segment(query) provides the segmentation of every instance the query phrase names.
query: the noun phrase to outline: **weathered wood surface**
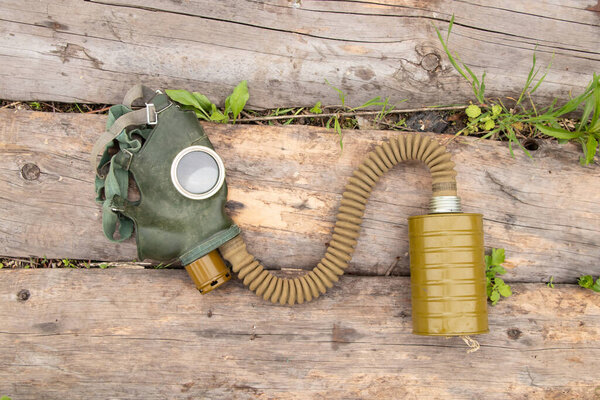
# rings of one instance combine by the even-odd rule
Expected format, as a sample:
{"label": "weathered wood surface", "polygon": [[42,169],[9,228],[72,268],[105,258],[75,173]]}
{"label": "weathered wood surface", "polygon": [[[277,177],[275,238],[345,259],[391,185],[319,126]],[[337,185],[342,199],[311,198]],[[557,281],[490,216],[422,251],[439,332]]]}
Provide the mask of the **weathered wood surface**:
{"label": "weathered wood surface", "polygon": [[[459,338],[427,337],[411,335],[410,285],[407,277],[343,277],[339,285],[315,302],[290,308],[264,302],[236,281],[201,297],[183,270],[4,270],[0,271],[0,392],[16,399],[159,399],[310,399],[509,399],[596,399],[600,394],[600,303],[595,292],[563,284],[552,290],[542,284],[514,284],[515,295],[490,309],[490,334],[477,336],[482,349],[469,355]],[[30,297],[25,301],[19,299],[27,289]]]}
{"label": "weathered wood surface", "polygon": [[[512,267],[506,279],[531,282],[546,281],[552,274],[556,281],[573,281],[583,273],[600,274],[600,244],[598,240],[600,229],[600,166],[582,167],[577,162],[580,150],[577,146],[543,141],[531,160],[519,150],[512,159],[505,143],[459,137],[448,145],[457,165],[459,190],[466,212],[483,212],[487,246],[505,247]],[[250,249],[269,267],[311,268],[322,256],[330,236],[341,194],[348,177],[375,143],[397,133],[386,131],[346,131],[344,151],[340,152],[337,135],[333,131],[305,126],[276,127],[213,125],[206,128],[228,171],[229,199],[228,210],[243,231]],[[100,209],[93,201],[93,173],[88,163],[88,152],[103,128],[105,117],[99,116],[0,110],[0,255],[107,260],[133,260],[136,256],[134,241],[113,245],[101,234]],[[416,163],[396,167],[379,183],[368,206],[357,251],[349,269],[350,273],[383,275],[396,263],[395,274],[408,275],[407,216],[426,213],[430,192],[430,178],[427,170]],[[440,134],[439,139],[448,140],[450,136]]]}
{"label": "weathered wood surface", "polygon": [[471,87],[452,68],[435,34],[434,25],[445,31],[452,13],[457,17],[450,41],[452,48],[479,75],[486,69],[488,93],[495,96],[514,96],[519,93],[530,69],[533,50],[538,45],[538,65],[545,66],[555,56],[545,84],[538,91],[539,98],[546,101],[555,96],[565,98],[569,91],[582,90],[594,72],[600,71],[600,7],[591,0],[557,2],[548,0],[531,2],[517,1],[392,1],[328,2],[300,0],[249,1],[67,0],[3,0],[0,4],[0,98],[20,100],[48,100],[117,103],[127,88],[140,81],[160,88],[186,88],[201,91],[220,103],[240,80],[247,79],[251,90],[250,107],[279,107],[287,105],[312,105],[318,100],[328,104],[339,104],[336,92],[324,84],[325,79],[346,92],[352,105],[357,105],[375,96],[391,96],[392,103],[407,98],[406,107],[464,102],[472,97]]}

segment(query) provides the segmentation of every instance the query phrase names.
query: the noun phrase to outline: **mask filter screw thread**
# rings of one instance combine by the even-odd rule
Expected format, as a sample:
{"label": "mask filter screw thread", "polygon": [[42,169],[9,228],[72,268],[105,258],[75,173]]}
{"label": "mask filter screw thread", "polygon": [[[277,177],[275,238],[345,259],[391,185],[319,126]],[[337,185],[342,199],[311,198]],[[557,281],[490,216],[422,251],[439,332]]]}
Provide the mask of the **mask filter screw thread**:
{"label": "mask filter screw thread", "polygon": [[430,201],[430,214],[449,213],[458,213],[462,212],[461,199],[457,196],[433,196]]}

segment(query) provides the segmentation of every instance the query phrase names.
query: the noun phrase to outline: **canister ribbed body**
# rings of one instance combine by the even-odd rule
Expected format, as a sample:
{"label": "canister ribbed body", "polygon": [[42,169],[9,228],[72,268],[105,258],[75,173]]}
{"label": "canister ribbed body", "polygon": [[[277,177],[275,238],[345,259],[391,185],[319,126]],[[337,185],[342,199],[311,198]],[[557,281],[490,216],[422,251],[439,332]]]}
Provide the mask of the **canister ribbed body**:
{"label": "canister ribbed body", "polygon": [[485,271],[482,214],[450,213],[448,214],[434,214],[409,217],[410,263],[412,295],[413,334],[436,335],[446,336],[488,333],[487,303]]}

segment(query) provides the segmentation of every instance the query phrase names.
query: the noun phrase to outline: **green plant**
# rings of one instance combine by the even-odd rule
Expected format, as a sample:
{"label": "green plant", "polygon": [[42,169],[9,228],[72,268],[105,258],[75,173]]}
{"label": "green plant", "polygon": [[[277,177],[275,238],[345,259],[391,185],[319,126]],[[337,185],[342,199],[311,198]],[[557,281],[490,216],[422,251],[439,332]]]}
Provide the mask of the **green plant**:
{"label": "green plant", "polygon": [[193,110],[198,118],[204,120],[222,123],[227,123],[231,120],[235,123],[246,104],[249,98],[249,94],[247,86],[247,82],[243,80],[235,87],[230,95],[226,99],[223,111],[219,110],[216,105],[211,102],[206,96],[198,92],[190,92],[186,90],[165,90],[166,94],[173,100],[181,104],[182,109]]}
{"label": "green plant", "polygon": [[38,111],[42,108],[40,103],[33,101],[35,102],[30,102],[29,105],[31,108],[32,109]]}
{"label": "green plant", "polygon": [[564,128],[555,120],[544,121],[544,123],[536,124],[536,128],[543,133],[556,138],[564,142],[570,140],[576,141],[582,145],[584,157],[580,157],[580,164],[585,165],[592,163],[596,154],[600,137],[600,75],[593,74],[593,78],[584,92],[580,95],[572,99],[555,112],[559,117],[574,111],[582,104],[584,104],[583,113],[581,119],[575,125],[575,131],[570,131]]}
{"label": "green plant", "polygon": [[[466,111],[469,120],[466,128],[458,132],[467,134],[481,132],[482,138],[495,137],[507,139],[511,155],[513,155],[513,144],[517,145],[524,150],[527,155],[531,156],[519,140],[519,136],[524,136],[523,131],[533,135],[538,131],[546,135],[554,137],[563,143],[569,140],[573,140],[582,144],[584,155],[579,161],[586,165],[592,162],[596,153],[600,136],[600,78],[595,73],[590,83],[582,94],[568,100],[560,107],[556,107],[558,99],[554,100],[551,105],[544,108],[537,108],[531,96],[540,86],[547,76],[551,63],[549,63],[543,75],[538,79],[540,68],[536,68],[536,56],[534,48],[531,68],[519,97],[508,106],[500,99],[488,99],[485,95],[485,71],[479,79],[468,66],[461,61],[459,56],[451,52],[448,46],[449,37],[454,23],[454,17],[452,15],[445,40],[436,26],[437,35],[450,62],[457,71],[471,86],[478,104],[469,106]],[[581,121],[575,124],[575,131],[568,131],[561,122],[568,115],[577,109],[584,104]]]}
{"label": "green plant", "polygon": [[109,265],[106,263],[101,263],[100,265],[99,263],[99,268],[101,269],[105,269],[109,268]]}
{"label": "green plant", "polygon": [[0,399],[1,400],[11,400],[11,398],[7,396],[2,396]]}
{"label": "green plant", "polygon": [[505,261],[505,253],[504,249],[499,249],[493,248],[490,255],[485,255],[487,289],[487,295],[493,306],[494,304],[495,306],[501,297],[508,297],[512,295],[512,291],[509,285],[505,283],[503,279],[500,278],[496,275],[502,275],[506,273],[506,269],[500,265]]}
{"label": "green plant", "polygon": [[77,268],[77,264],[71,260],[67,258],[61,260],[63,267],[70,268]]}
{"label": "green plant", "polygon": [[[371,107],[383,107],[376,117],[376,121],[381,119],[393,111],[395,106],[389,106],[389,98],[382,100],[379,96],[371,99],[356,107],[350,107],[346,105],[346,94],[340,89],[334,86],[325,78],[326,83],[337,92],[341,103],[341,106],[338,111],[328,119],[326,123],[326,128],[329,129],[333,127],[339,137],[340,148],[343,150],[343,137],[342,128],[353,128],[358,125],[355,117],[348,118],[342,121],[341,113],[353,113],[359,110]],[[319,102],[311,109],[311,113],[315,109],[322,112],[321,107],[321,102]]]}
{"label": "green plant", "polygon": [[552,275],[547,283],[547,286],[551,288],[554,288],[554,278]]}
{"label": "green plant", "polygon": [[322,104],[319,100],[309,111],[314,114],[322,114],[323,112],[322,108],[321,107]]}
{"label": "green plant", "polygon": [[599,278],[594,282],[593,276],[589,275],[584,275],[579,278],[578,281],[579,286],[580,286],[584,288],[590,289],[596,292],[600,293],[600,278]]}

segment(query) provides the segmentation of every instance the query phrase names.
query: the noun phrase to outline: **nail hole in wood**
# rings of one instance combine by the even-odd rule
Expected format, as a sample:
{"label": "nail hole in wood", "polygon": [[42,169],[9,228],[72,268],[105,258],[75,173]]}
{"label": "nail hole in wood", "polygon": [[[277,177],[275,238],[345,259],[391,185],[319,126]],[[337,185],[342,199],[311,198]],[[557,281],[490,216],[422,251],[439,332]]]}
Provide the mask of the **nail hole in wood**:
{"label": "nail hole in wood", "polygon": [[21,289],[17,294],[17,298],[18,300],[23,302],[27,301],[30,297],[31,296],[29,291],[26,289]]}
{"label": "nail hole in wood", "polygon": [[39,177],[41,173],[40,169],[36,164],[30,163],[26,163],[21,169],[21,173],[22,177],[26,180],[37,180]]}
{"label": "nail hole in wood", "polygon": [[523,147],[529,151],[535,151],[539,149],[539,143],[534,139],[526,139],[523,143]]}

